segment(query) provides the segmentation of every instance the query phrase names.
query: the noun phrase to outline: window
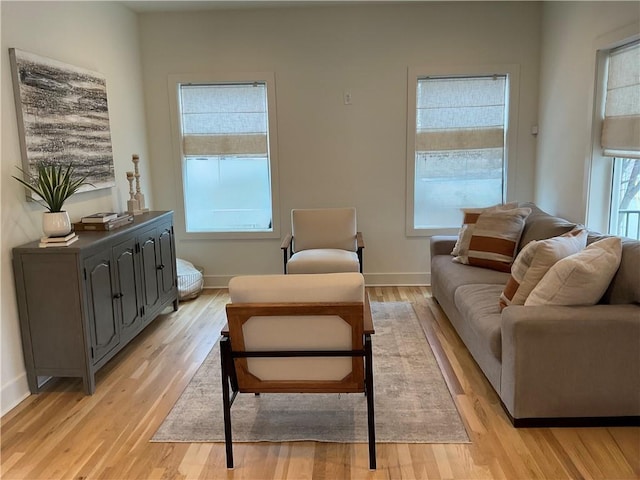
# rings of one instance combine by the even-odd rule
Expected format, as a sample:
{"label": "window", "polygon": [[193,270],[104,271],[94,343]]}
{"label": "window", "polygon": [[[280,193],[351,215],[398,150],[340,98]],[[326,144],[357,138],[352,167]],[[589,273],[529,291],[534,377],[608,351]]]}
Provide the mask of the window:
{"label": "window", "polygon": [[275,175],[274,149],[275,107],[272,78],[242,81],[176,81],[177,99],[176,103],[179,135],[185,228],[187,233],[200,233],[204,232],[240,234],[252,233],[258,236],[275,236],[280,234],[274,224],[275,213]]}
{"label": "window", "polygon": [[461,207],[483,207],[504,202],[506,194],[510,83],[510,75],[506,72],[471,75],[422,75],[410,72],[410,95],[408,149],[408,195],[407,234],[412,235],[456,232],[462,220]]}
{"label": "window", "polygon": [[610,179],[610,194],[608,200],[608,233],[640,239],[640,41],[634,41],[606,51],[603,57],[604,71],[601,76],[600,92],[604,98],[604,105],[601,123],[602,127],[600,139],[601,149],[596,149],[596,155],[601,157],[601,162],[609,171],[601,178]]}
{"label": "window", "polygon": [[624,158],[615,158],[613,164],[613,175],[610,217],[609,233],[632,238],[640,239],[640,159]]}

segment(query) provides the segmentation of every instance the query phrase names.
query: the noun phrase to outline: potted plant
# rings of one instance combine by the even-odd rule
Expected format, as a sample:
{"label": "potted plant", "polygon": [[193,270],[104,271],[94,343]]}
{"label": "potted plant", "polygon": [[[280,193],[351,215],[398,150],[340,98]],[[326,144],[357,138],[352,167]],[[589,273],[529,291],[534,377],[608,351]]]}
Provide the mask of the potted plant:
{"label": "potted plant", "polygon": [[17,167],[23,173],[23,178],[12,176],[31,191],[38,196],[32,199],[48,210],[43,216],[43,230],[46,236],[63,236],[71,232],[71,223],[67,212],[63,210],[63,205],[68,198],[78,191],[81,186],[86,184],[93,185],[86,181],[88,175],[80,176],[75,174],[75,169],[72,164],[65,165],[45,162],[39,162],[36,167],[38,172],[34,174]]}

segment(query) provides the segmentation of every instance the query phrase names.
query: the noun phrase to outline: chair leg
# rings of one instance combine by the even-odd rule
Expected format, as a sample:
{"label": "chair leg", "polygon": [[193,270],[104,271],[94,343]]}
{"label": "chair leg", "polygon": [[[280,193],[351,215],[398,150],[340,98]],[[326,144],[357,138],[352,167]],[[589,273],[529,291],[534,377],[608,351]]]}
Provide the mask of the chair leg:
{"label": "chair leg", "polygon": [[290,259],[292,255],[293,251],[292,250],[292,246],[291,244],[287,247],[280,247],[282,248],[283,258],[283,274],[287,274],[288,273],[287,268],[288,259]]}
{"label": "chair leg", "polygon": [[365,386],[367,401],[368,431],[370,470],[376,470],[376,455],[375,432],[374,396],[373,377],[373,369],[372,348],[370,335],[365,335]]}
{"label": "chair leg", "polygon": [[230,366],[229,362],[232,362],[230,342],[228,338],[221,338],[220,343],[221,365],[223,408],[225,436],[226,458],[227,468],[231,469],[234,467],[232,441],[231,418],[231,403],[229,387],[230,377]]}

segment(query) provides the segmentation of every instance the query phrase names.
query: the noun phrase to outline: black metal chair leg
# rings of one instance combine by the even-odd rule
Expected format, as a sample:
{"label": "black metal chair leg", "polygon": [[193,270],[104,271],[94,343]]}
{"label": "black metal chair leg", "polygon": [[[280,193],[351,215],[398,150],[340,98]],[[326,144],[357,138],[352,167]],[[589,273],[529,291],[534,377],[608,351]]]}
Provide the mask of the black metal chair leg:
{"label": "black metal chair leg", "polygon": [[234,360],[231,359],[230,342],[228,338],[222,338],[220,342],[221,366],[223,406],[225,437],[226,456],[227,468],[231,469],[234,467],[232,441],[231,418],[231,404],[229,384],[229,362]]}
{"label": "black metal chair leg", "polygon": [[283,274],[287,274],[287,259],[288,261],[287,254],[287,249],[283,249]]}
{"label": "black metal chair leg", "polygon": [[374,398],[373,381],[373,369],[372,348],[370,335],[365,335],[365,382],[367,401],[368,431],[370,470],[376,470],[376,455],[375,432]]}

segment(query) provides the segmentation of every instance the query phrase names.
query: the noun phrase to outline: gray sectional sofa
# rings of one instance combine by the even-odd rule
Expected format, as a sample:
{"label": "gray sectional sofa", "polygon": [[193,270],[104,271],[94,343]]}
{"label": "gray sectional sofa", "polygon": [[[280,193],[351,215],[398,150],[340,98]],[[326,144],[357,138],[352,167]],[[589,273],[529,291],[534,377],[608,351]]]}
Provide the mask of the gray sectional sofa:
{"label": "gray sectional sofa", "polygon": [[[512,305],[500,311],[498,299],[511,274],[452,262],[451,252],[457,237],[435,235],[431,240],[431,277],[433,294],[482,371],[500,397],[502,404],[515,426],[572,425],[584,423],[637,425],[640,418],[640,242],[624,238],[621,264],[604,296],[596,306],[534,306]],[[522,204],[533,210],[526,220],[518,250],[531,241],[554,237],[572,230],[575,225],[560,218],[549,215],[530,203]],[[603,237],[599,234],[590,232],[588,244]]]}

